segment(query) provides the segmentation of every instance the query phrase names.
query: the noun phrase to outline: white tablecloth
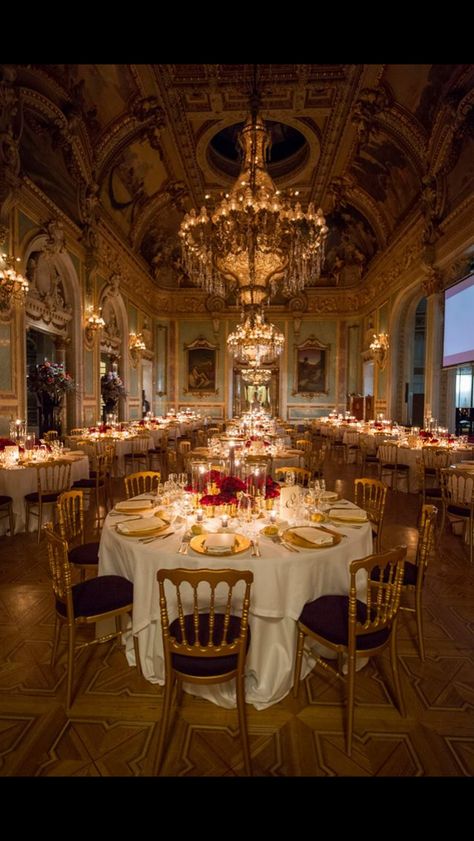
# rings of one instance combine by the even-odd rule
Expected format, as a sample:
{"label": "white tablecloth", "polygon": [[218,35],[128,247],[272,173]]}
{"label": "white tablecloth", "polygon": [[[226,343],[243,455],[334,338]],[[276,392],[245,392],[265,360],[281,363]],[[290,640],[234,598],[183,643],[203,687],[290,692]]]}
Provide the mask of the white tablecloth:
{"label": "white tablecloth", "polygon": [[[216,557],[196,554],[190,548],[186,557],[177,553],[183,529],[177,525],[176,534],[166,540],[143,544],[136,539],[119,535],[114,528],[119,518],[108,516],[102,532],[99,555],[99,575],[120,574],[134,583],[133,633],[138,636],[141,664],[144,676],[152,682],[164,684],[164,672],[158,591],[156,573],[158,569],[184,567],[195,569],[200,567],[250,569],[254,574],[251,597],[250,621],[251,641],[246,664],[246,700],[260,710],[282,700],[291,690],[296,649],[297,621],[305,603],[325,594],[347,594],[349,587],[349,561],[367,556],[372,552],[372,537],[370,525],[366,524],[360,529],[340,528],[346,535],[337,546],[310,550],[302,549],[296,554],[264,537],[260,539],[261,558],[251,557],[250,550],[237,556]],[[185,689],[225,707],[235,707],[235,684],[231,682],[207,688],[185,683]],[[134,665],[133,639],[129,633],[126,642],[128,661]],[[313,661],[304,659],[302,677],[312,669]]]}
{"label": "white tablecloth", "polygon": [[[15,533],[25,531],[25,495],[37,491],[37,473],[35,468],[30,466],[13,469],[0,469],[0,495],[7,495],[13,498],[13,509],[15,517]],[[77,480],[89,477],[89,458],[85,455],[78,460],[71,458],[71,484]],[[0,521],[0,534],[4,534],[9,527],[8,519],[3,517]],[[44,510],[43,522],[47,522],[51,517],[51,506],[47,505]],[[30,517],[30,531],[37,531],[38,525],[36,517]],[[67,461],[67,454],[63,457]]]}

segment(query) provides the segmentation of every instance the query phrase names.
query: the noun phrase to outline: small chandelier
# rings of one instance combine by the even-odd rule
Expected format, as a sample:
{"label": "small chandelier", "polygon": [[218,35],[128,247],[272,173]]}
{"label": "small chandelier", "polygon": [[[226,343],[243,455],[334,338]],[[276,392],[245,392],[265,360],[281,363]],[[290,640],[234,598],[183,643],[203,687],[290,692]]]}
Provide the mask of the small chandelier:
{"label": "small chandelier", "polygon": [[265,166],[266,155],[270,145],[270,135],[258,113],[259,97],[255,87],[251,99],[251,113],[241,133],[239,141],[243,151],[242,171],[229,194],[210,212],[203,206],[199,212],[193,209],[185,215],[180,227],[184,267],[191,279],[210,293],[225,297],[226,291],[237,289],[238,303],[243,306],[259,306],[275,293],[279,282],[283,281],[285,293],[293,295],[301,291],[307,283],[319,277],[324,256],[324,243],[328,231],[322,209],[316,210],[311,202],[305,212],[299,202],[293,207],[288,200],[281,197]]}
{"label": "small chandelier", "polygon": [[105,322],[101,314],[101,310],[97,313],[91,306],[89,309],[89,314],[86,320],[85,329],[86,339],[90,342],[92,341],[94,334],[105,327]]}
{"label": "small chandelier", "polygon": [[252,310],[246,315],[242,312],[242,321],[234,332],[230,333],[227,339],[227,344],[233,355],[258,368],[262,360],[266,358],[270,361],[280,354],[283,348],[285,339],[283,334],[279,332],[273,324],[266,322],[261,311]]}
{"label": "small chandelier", "polygon": [[372,356],[381,370],[384,370],[387,359],[387,353],[389,349],[389,341],[388,334],[384,333],[380,333],[378,334],[374,334],[372,341],[369,346]]}
{"label": "small chandelier", "polygon": [[132,361],[133,367],[136,367],[141,357],[142,353],[146,350],[146,346],[141,333],[130,332],[129,337],[129,348],[130,356]]}
{"label": "small chandelier", "polygon": [[8,310],[14,301],[23,303],[29,288],[27,279],[20,273],[16,270],[15,265],[20,262],[20,258],[15,258],[4,253],[0,254],[0,310]]}
{"label": "small chandelier", "polygon": [[264,385],[270,382],[272,373],[271,369],[257,368],[246,368],[241,370],[241,374],[244,381],[252,385],[257,386]]}

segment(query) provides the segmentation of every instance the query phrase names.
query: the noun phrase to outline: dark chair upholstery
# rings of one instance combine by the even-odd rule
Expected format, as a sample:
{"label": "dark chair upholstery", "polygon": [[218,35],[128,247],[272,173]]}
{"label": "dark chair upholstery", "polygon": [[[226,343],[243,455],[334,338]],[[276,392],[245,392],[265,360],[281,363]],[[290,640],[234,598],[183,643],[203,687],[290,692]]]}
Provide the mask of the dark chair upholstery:
{"label": "dark chair upholstery", "polygon": [[[249,571],[200,569],[196,570],[177,569],[173,570],[162,569],[156,574],[159,585],[165,668],[165,695],[156,764],[156,774],[160,770],[164,754],[166,733],[170,716],[173,687],[177,684],[179,700],[183,681],[208,685],[236,679],[237,707],[243,751],[244,768],[247,775],[251,774],[250,755],[245,712],[244,669],[249,640],[248,618],[250,601],[250,591],[253,573]],[[169,622],[169,609],[178,614],[178,619]],[[238,614],[231,607],[236,601],[243,605]]]}

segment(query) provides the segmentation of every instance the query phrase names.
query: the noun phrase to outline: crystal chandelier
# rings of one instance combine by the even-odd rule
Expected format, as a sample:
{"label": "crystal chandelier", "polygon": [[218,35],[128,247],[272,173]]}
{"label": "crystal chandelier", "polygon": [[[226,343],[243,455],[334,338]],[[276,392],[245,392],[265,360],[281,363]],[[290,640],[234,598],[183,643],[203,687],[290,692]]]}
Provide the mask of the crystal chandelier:
{"label": "crystal chandelier", "polygon": [[300,292],[308,282],[319,278],[324,254],[324,242],[328,231],[322,209],[316,210],[311,202],[305,212],[298,201],[293,208],[288,199],[281,197],[265,167],[265,161],[270,142],[270,135],[258,113],[259,96],[254,92],[251,102],[252,112],[241,133],[239,141],[243,152],[243,161],[240,175],[230,192],[210,213],[204,206],[198,213],[194,209],[185,215],[180,228],[184,266],[191,280],[204,288],[207,292],[225,297],[227,290],[237,290],[238,302],[243,306],[259,306],[275,293],[279,281],[283,281],[285,292],[290,295]]}
{"label": "crystal chandelier", "polygon": [[136,352],[140,353],[146,350],[146,345],[144,341],[141,333],[130,332],[129,337],[129,349]]}
{"label": "crystal chandelier", "polygon": [[20,262],[20,258],[15,258],[4,253],[0,254],[0,310],[7,310],[15,300],[23,302],[29,289],[28,280],[20,273],[16,271],[15,264]]}
{"label": "crystal chandelier", "polygon": [[85,333],[87,341],[92,342],[94,334],[105,327],[105,321],[101,314],[101,308],[97,313],[92,306],[88,309],[89,314],[86,319],[85,328]]}
{"label": "crystal chandelier", "polygon": [[238,326],[235,331],[229,334],[227,341],[228,346],[235,356],[258,368],[263,359],[272,360],[281,353],[285,341],[284,336],[273,324],[266,322],[261,311],[252,310],[246,315],[242,313],[242,322]]}
{"label": "crystal chandelier", "polygon": [[271,380],[272,371],[270,369],[258,368],[242,368],[241,373],[242,377],[245,382],[255,386],[258,386],[266,384]]}

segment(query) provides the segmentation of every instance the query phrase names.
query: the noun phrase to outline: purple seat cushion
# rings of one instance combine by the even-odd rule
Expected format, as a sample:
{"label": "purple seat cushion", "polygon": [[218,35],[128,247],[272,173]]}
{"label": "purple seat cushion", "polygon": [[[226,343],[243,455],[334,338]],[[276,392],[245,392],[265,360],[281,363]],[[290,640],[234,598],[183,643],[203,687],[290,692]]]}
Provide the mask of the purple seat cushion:
{"label": "purple seat cushion", "polygon": [[[299,618],[301,623],[316,634],[335,644],[348,645],[348,618],[349,596],[342,596],[330,595],[321,597],[312,602],[306,604]],[[372,633],[357,637],[357,650],[364,650],[377,647],[386,642],[389,637],[390,629],[384,628]],[[366,619],[367,609],[365,604],[357,600],[356,607],[357,620],[363,623]]]}
{"label": "purple seat cushion", "polygon": [[469,517],[469,510],[465,508],[453,504],[447,506],[447,511],[451,514],[467,518]]}
{"label": "purple seat cushion", "polygon": [[[89,478],[87,479],[80,479],[73,483],[73,488],[95,488],[97,483],[96,478]],[[99,486],[101,483],[99,481]]]}
{"label": "purple seat cushion", "polygon": [[[72,587],[73,608],[75,617],[85,617],[114,611],[133,603],[133,584],[123,577],[115,575],[107,575],[94,578],[77,584]],[[67,615],[66,606],[57,599],[56,604],[56,611],[63,616]]]}
{"label": "purple seat cushion", "polygon": [[68,554],[69,560],[71,564],[92,565],[98,565],[98,560],[99,542],[90,542],[75,547],[70,550]]}
{"label": "purple seat cushion", "polygon": [[7,505],[11,503],[12,503],[12,498],[9,496],[4,495],[0,495],[0,506]]}
{"label": "purple seat cushion", "polygon": [[[42,494],[42,501],[49,503],[56,502],[58,497],[61,492],[59,491],[56,493]],[[32,503],[39,503],[39,495],[37,492],[33,492],[25,495],[25,500]]]}
{"label": "purple seat cushion", "polygon": [[[216,676],[235,670],[237,666],[238,655],[217,656],[207,658],[176,654],[172,654],[172,660],[173,668],[182,674],[187,674],[199,677]],[[209,641],[209,614],[204,613],[199,615],[199,641],[204,647]],[[241,623],[240,617],[231,615],[225,641],[230,644],[239,636]],[[217,643],[221,642],[224,623],[224,614],[215,614],[213,640]],[[185,622],[186,636],[188,643],[193,644],[195,640],[194,625],[194,616],[190,614],[184,617]],[[170,633],[178,642],[182,642],[182,636],[178,618],[168,626]],[[250,628],[248,628],[247,643],[247,651],[250,643]]]}

